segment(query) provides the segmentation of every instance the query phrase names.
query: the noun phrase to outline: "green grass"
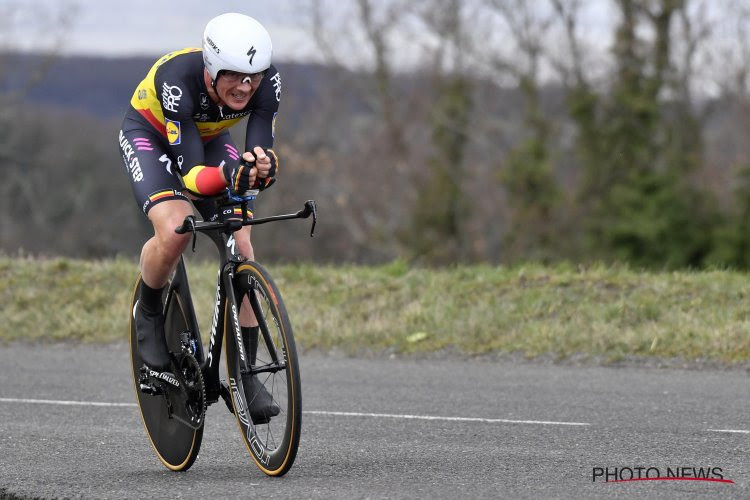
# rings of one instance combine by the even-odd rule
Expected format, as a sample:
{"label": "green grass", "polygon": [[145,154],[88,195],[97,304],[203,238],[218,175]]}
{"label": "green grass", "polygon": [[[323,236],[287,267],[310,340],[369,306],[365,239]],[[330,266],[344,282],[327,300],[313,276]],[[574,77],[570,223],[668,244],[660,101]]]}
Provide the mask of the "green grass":
{"label": "green grass", "polygon": [[[715,361],[730,364],[750,360],[750,284],[747,274],[729,271],[675,272],[636,272],[626,267],[610,266],[573,267],[532,265],[512,267],[466,266],[434,270],[412,268],[401,261],[381,267],[296,265],[270,266],[270,270],[283,294],[299,345],[305,349],[340,350],[349,353],[378,352],[419,353],[445,350],[462,354],[521,353],[526,356],[589,357],[613,361],[633,356]],[[127,340],[129,302],[138,266],[131,260],[85,261],[66,259],[35,260],[0,256],[0,341],[55,341],[110,342]],[[209,328],[216,276],[215,263],[191,262],[188,269],[204,337]]]}

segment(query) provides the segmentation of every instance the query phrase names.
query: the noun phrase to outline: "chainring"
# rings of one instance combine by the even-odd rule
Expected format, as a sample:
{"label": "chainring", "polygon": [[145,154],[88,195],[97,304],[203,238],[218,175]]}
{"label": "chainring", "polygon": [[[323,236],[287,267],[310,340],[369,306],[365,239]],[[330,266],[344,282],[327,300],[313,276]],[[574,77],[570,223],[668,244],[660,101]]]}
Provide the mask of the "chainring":
{"label": "chainring", "polygon": [[193,355],[186,348],[183,352],[177,355],[175,364],[178,369],[176,375],[180,383],[180,389],[170,389],[170,397],[172,404],[172,417],[197,430],[203,426],[206,407],[206,395],[204,379],[199,364]]}

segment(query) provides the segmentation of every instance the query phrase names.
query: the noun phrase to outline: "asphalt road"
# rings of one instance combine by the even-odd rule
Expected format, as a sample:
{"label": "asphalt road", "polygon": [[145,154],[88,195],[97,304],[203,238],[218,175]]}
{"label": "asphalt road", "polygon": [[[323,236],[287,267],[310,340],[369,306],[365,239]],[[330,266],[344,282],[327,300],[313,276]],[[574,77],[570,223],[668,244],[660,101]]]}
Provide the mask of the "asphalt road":
{"label": "asphalt road", "polygon": [[[303,407],[302,441],[294,468],[283,478],[266,478],[251,462],[232,417],[221,402],[209,408],[200,456],[189,472],[173,473],[163,467],[150,448],[138,414],[129,373],[127,348],[124,344],[104,347],[11,345],[0,347],[0,498],[416,498],[745,498],[750,498],[750,377],[745,370],[695,370],[566,366],[509,360],[487,361],[388,359],[354,359],[310,353],[302,355]],[[700,467],[715,481],[694,480]],[[649,481],[611,482],[639,475]]]}

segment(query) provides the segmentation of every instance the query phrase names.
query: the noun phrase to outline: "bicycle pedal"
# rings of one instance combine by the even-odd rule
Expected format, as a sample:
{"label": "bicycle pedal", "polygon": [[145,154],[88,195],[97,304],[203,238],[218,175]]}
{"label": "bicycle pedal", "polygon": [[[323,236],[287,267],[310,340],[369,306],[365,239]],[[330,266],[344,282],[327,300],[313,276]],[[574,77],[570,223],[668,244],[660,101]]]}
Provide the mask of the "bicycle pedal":
{"label": "bicycle pedal", "polygon": [[152,384],[146,383],[140,383],[139,388],[141,392],[150,395],[159,395],[163,394],[162,389]]}

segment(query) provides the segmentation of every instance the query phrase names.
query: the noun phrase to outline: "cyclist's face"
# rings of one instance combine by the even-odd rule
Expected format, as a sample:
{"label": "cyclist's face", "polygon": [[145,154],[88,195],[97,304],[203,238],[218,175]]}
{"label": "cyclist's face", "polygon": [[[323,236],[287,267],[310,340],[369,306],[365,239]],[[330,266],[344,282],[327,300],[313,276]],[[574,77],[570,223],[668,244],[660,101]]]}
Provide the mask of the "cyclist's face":
{"label": "cyclist's face", "polygon": [[246,107],[250,99],[259,86],[264,74],[260,73],[250,75],[246,74],[229,71],[222,71],[216,82],[216,92],[224,103],[232,109],[239,111]]}

